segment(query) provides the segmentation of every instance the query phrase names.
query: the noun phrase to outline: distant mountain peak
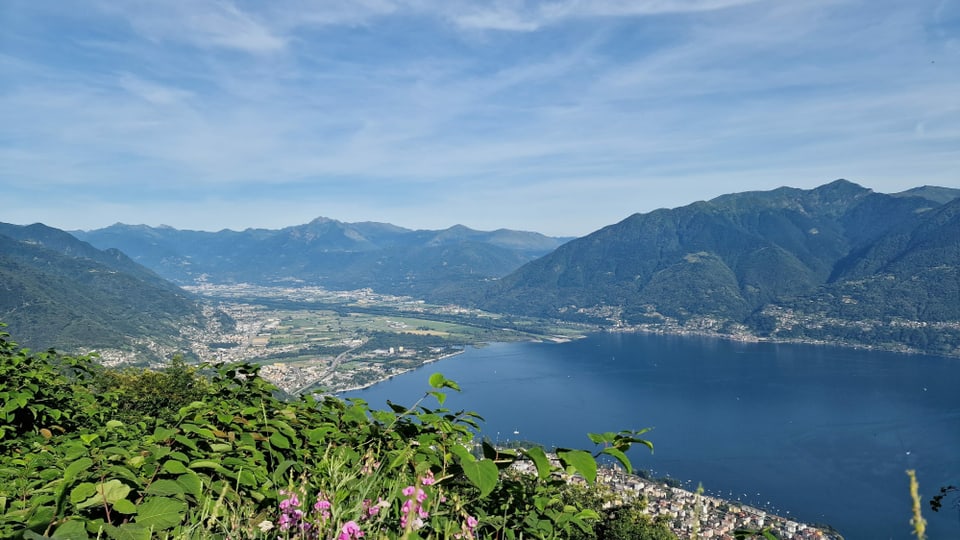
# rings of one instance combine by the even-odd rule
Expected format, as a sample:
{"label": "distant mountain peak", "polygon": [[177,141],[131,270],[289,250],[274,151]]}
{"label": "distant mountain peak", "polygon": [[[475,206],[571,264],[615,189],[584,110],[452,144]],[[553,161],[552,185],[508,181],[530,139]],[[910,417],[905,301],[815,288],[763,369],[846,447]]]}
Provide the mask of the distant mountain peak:
{"label": "distant mountain peak", "polygon": [[919,197],[940,204],[944,204],[952,201],[960,197],[960,189],[929,185],[925,185],[901,192],[891,194],[891,196],[898,197]]}
{"label": "distant mountain peak", "polygon": [[308,223],[309,225],[320,224],[324,224],[335,223],[340,224],[341,222],[337,220],[322,216],[320,216],[315,218]]}

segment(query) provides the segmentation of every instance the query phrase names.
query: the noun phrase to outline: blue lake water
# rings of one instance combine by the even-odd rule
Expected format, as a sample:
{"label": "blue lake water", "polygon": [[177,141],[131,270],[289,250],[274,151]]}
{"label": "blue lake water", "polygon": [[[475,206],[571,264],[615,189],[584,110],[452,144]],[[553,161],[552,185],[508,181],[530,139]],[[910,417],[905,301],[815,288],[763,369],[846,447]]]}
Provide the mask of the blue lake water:
{"label": "blue lake water", "polygon": [[630,454],[635,466],[679,479],[694,489],[700,482],[708,493],[744,502],[804,521],[831,524],[850,540],[911,539],[907,469],[917,469],[931,540],[960,538],[960,515],[953,509],[930,512],[925,502],[942,484],[960,485],[960,360],[816,346],[761,343],[746,344],[713,339],[639,334],[602,334],[563,344],[527,343],[495,344],[426,366],[364,390],[346,393],[342,397],[359,397],[380,408],[388,400],[409,405],[424,395],[429,375],[438,371],[461,384],[462,392],[449,392],[446,407],[476,411],[486,419],[483,434],[493,440],[526,439],[548,445],[593,448],[585,433],[650,427],[655,454],[639,448]]}

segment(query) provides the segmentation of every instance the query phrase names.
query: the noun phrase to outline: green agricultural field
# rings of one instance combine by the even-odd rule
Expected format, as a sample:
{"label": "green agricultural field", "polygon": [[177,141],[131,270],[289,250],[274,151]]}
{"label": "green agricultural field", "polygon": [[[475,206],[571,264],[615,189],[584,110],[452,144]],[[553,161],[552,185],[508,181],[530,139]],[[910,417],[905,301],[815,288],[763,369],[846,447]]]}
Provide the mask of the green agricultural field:
{"label": "green agricultural field", "polygon": [[296,393],[320,389],[331,391],[368,384],[419,366],[426,362],[461,351],[467,346],[491,342],[530,340],[564,340],[578,337],[593,329],[586,326],[521,317],[511,317],[452,306],[435,306],[402,298],[359,293],[357,298],[351,298],[349,294],[305,289],[300,295],[301,300],[290,299],[290,289],[276,290],[261,288],[256,296],[247,291],[242,299],[232,295],[222,287],[220,298],[253,330],[248,331],[247,343],[231,353],[235,358],[253,361],[266,367],[266,377],[286,391]]}

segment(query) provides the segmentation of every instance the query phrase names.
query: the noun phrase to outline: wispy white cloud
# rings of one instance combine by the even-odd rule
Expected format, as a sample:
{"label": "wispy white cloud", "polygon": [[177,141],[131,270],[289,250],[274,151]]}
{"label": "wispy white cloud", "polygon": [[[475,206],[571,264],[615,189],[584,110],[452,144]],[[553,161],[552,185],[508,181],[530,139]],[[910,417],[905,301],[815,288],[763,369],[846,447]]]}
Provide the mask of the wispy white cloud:
{"label": "wispy white cloud", "polygon": [[563,22],[585,18],[645,16],[713,11],[756,2],[762,0],[644,0],[622,1],[601,0],[529,1],[518,0],[495,2],[493,6],[474,3],[450,3],[444,14],[458,26],[475,29],[517,31],[532,31]]}
{"label": "wispy white cloud", "polygon": [[124,18],[134,30],[148,39],[160,42],[184,43],[203,48],[212,47],[238,50],[251,53],[269,53],[281,50],[286,46],[286,39],[250,11],[243,10],[230,0],[170,0],[159,3],[148,1],[116,2],[100,2],[99,6],[104,12]]}
{"label": "wispy white cloud", "polygon": [[475,3],[418,1],[318,2],[284,0],[268,3],[181,0],[168,4],[97,4],[101,10],[56,15],[26,2],[15,5],[30,24],[0,40],[0,184],[12,205],[37,212],[36,199],[69,216],[78,199],[109,222],[168,213],[214,229],[254,218],[251,226],[323,214],[342,219],[392,221],[405,226],[505,226],[579,235],[632,213],[732,191],[794,185],[808,187],[843,176],[884,191],[927,183],[956,184],[959,165],[960,57],[949,43],[956,25],[942,2],[815,0],[799,3],[715,1],[691,2],[498,2],[477,8]]}

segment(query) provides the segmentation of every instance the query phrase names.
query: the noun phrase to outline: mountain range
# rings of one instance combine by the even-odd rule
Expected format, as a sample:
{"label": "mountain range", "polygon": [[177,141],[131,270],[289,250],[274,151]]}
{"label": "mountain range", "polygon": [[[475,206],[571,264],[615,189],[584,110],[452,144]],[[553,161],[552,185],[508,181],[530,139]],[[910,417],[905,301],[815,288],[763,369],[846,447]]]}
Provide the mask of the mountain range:
{"label": "mountain range", "polygon": [[536,233],[502,229],[490,232],[473,230],[459,225],[443,230],[412,230],[384,223],[347,223],[320,217],[306,224],[275,230],[257,229],[211,232],[178,230],[173,228],[118,224],[94,231],[72,231],[75,236],[98,247],[119,249],[165,278],[180,284],[208,281],[223,283],[244,282],[266,285],[288,284],[311,284],[333,289],[373,288],[379,292],[413,296],[430,300],[447,300],[464,287],[469,288],[506,275],[527,262],[548,253],[569,239],[549,237]]}
{"label": "mountain range", "polygon": [[[40,225],[0,225],[0,316],[22,340],[56,346],[129,342],[150,331],[172,344],[183,338],[178,329],[212,324],[195,299],[173,284],[248,282],[263,285],[317,285],[332,289],[370,288],[380,292],[467,305],[497,312],[581,321],[628,329],[719,334],[744,339],[762,338],[815,341],[960,355],[960,189],[926,186],[884,195],[842,179],[810,190],[790,188],[731,194],[677,208],[636,214],[581,238],[553,238],[530,232],[503,230],[484,232],[458,226],[439,231],[412,230],[384,223],[347,223],[325,218],[281,229],[207,232],[118,224],[103,229],[68,233]],[[92,343],[90,335],[105,336]]]}
{"label": "mountain range", "polygon": [[811,190],[790,188],[727,195],[677,208],[632,215],[625,220],[568,243],[553,252],[526,265],[478,293],[473,302],[488,310],[532,315],[609,321],[627,326],[697,330],[756,337],[815,340],[932,351],[951,355],[960,351],[960,189],[923,187],[892,195],[876,193],[851,182],[839,180]]}

